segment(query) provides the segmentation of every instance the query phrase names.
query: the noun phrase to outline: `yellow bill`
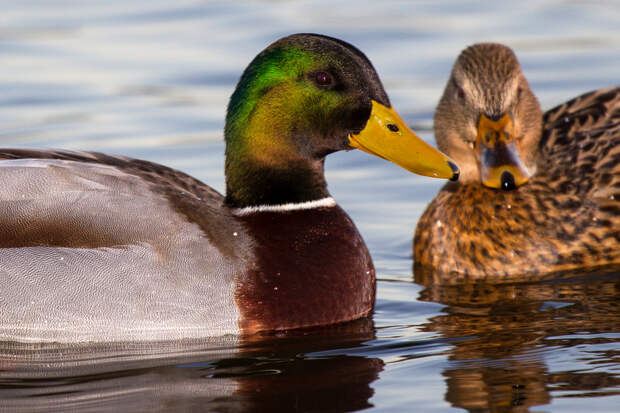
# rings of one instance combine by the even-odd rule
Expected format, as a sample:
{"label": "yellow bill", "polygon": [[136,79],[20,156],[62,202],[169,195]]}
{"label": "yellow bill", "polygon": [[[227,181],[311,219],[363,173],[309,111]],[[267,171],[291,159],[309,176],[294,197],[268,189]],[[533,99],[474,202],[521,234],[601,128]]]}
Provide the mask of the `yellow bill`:
{"label": "yellow bill", "polygon": [[490,120],[484,113],[480,117],[475,148],[475,153],[480,167],[482,183],[488,187],[510,190],[526,183],[531,175],[521,159],[513,134],[514,128],[510,116],[506,113],[497,121]]}
{"label": "yellow bill", "polygon": [[387,107],[373,100],[371,114],[366,126],[360,133],[349,135],[349,145],[353,147],[390,161],[409,171],[420,175],[457,180],[459,175],[459,169],[451,159],[422,140],[410,130],[395,110]]}

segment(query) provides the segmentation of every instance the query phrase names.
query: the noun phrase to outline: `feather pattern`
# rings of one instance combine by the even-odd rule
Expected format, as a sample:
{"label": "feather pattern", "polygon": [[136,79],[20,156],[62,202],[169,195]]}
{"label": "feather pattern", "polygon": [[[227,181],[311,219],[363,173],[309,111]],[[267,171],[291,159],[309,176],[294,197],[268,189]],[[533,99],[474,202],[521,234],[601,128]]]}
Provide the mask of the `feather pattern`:
{"label": "feather pattern", "polygon": [[[545,279],[566,270],[611,266],[616,269],[620,266],[620,87],[613,87],[584,94],[546,112],[539,121],[542,125],[542,136],[532,142],[535,146],[536,172],[526,184],[511,191],[488,188],[477,181],[447,184],[430,204],[419,221],[414,239],[415,275],[417,281],[425,284],[431,281],[445,283],[483,280],[497,282]],[[461,125],[454,123],[449,126],[458,129]],[[523,120],[515,116],[515,123]],[[440,129],[447,125],[436,125]]]}

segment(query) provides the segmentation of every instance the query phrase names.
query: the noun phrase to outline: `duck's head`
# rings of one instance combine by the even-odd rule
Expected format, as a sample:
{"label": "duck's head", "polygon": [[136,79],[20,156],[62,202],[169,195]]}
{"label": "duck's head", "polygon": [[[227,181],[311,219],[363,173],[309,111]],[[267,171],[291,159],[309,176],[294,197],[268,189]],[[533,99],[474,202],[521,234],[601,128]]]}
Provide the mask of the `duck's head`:
{"label": "duck's head", "polygon": [[300,202],[319,198],[327,194],[323,173],[323,160],[326,155],[336,151],[357,148],[391,161],[414,173],[431,176],[456,179],[459,170],[451,160],[419,139],[406,125],[392,108],[388,97],[372,65],[363,53],[351,45],[337,39],[314,34],[296,34],[276,41],[256,56],[244,72],[230,100],[225,126],[227,203],[234,206],[242,206],[270,203]]}
{"label": "duck's head", "polygon": [[520,64],[512,50],[504,45],[493,43],[481,43],[466,48],[456,60],[451,75],[435,113],[434,124],[436,139],[439,148],[454,159],[461,168],[460,183],[480,182],[485,186],[493,188],[513,189],[526,183],[535,170],[537,150],[542,130],[542,112],[538,102],[521,70]]}

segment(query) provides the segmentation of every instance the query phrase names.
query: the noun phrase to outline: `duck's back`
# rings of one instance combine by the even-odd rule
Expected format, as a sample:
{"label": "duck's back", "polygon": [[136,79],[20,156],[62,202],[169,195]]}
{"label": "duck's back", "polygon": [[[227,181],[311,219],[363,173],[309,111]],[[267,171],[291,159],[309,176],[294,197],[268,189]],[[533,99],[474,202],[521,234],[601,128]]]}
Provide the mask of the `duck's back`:
{"label": "duck's back", "polygon": [[[549,197],[553,196],[559,203],[560,213],[581,210],[581,216],[586,211],[592,211],[592,220],[579,224],[579,219],[575,220],[575,236],[586,232],[590,240],[583,240],[594,245],[619,245],[620,241],[620,87],[599,90],[582,95],[544,113],[543,136],[540,143],[541,158],[538,164],[539,172],[545,176],[545,182],[550,188]],[[616,252],[620,255],[620,249],[616,247]]]}
{"label": "duck's back", "polygon": [[27,341],[97,341],[216,336],[238,333],[239,314],[234,304],[233,276],[244,261],[232,243],[244,243],[243,239],[232,240],[235,222],[217,207],[222,203],[222,196],[205,185],[179,172],[154,164],[125,158],[86,153],[8,150],[0,152],[0,282],[0,339]]}
{"label": "duck's back", "polygon": [[[599,190],[605,188],[611,190],[620,187],[620,86],[591,92],[580,96],[545,112],[543,122],[543,134],[540,144],[540,156],[539,168],[562,172],[575,180],[588,181],[590,186]],[[604,195],[597,191],[594,196]]]}

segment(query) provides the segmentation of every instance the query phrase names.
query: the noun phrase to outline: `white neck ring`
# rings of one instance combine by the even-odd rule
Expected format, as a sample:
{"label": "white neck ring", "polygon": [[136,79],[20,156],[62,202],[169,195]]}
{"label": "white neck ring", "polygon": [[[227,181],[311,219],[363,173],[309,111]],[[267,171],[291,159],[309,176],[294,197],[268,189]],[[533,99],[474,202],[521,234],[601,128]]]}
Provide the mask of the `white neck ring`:
{"label": "white neck ring", "polygon": [[326,197],[321,199],[297,203],[291,203],[276,205],[260,205],[234,209],[233,214],[237,216],[243,216],[261,212],[284,212],[291,211],[313,209],[337,206],[335,200],[331,197]]}

